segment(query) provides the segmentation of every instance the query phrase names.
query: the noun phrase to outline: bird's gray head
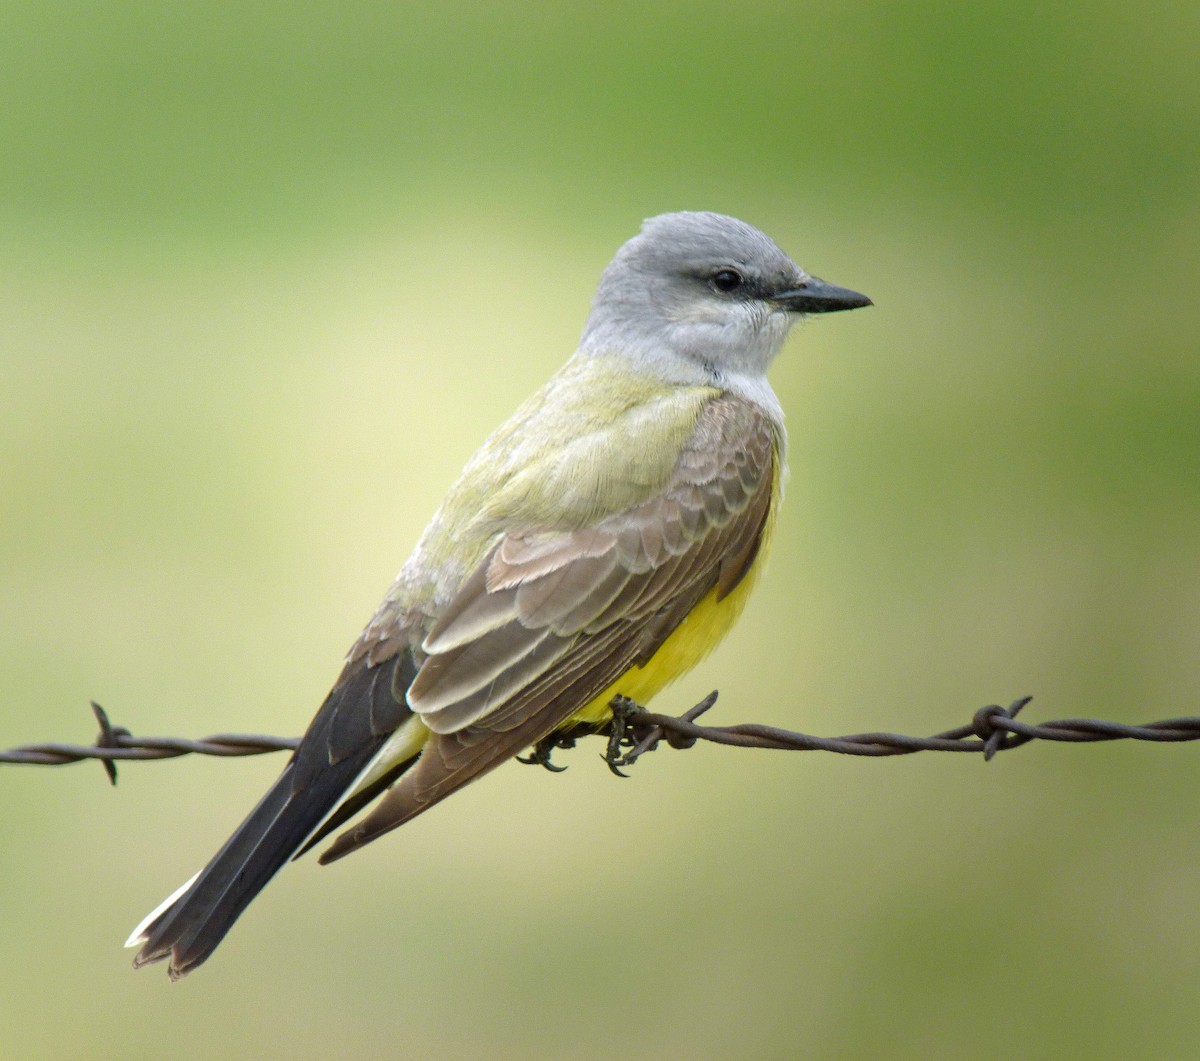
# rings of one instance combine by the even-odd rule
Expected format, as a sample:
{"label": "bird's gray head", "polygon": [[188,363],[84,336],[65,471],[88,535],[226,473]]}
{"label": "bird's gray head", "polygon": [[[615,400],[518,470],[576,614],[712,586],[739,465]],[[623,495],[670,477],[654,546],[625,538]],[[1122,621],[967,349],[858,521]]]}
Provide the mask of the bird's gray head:
{"label": "bird's gray head", "polygon": [[708,212],[678,212],[647,219],[640,233],[623,245],[602,276],[581,343],[583,354],[630,356],[670,377],[688,381],[704,379],[719,384],[731,378],[762,378],[792,326],[801,316],[871,305],[867,297],[823,282],[802,271],[765,233],[735,218]]}

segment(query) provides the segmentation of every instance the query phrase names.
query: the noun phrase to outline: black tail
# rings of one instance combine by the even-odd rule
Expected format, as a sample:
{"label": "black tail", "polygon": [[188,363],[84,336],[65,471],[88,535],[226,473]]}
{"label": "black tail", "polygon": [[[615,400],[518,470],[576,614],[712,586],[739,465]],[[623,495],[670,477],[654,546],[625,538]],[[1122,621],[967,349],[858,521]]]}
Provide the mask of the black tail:
{"label": "black tail", "polygon": [[273,786],[196,879],[131,941],[143,943],[134,961],[135,968],[170,957],[170,978],[179,979],[208,958],[247,906],[338,803],[393,732],[411,715],[402,695],[412,677],[412,660],[407,653],[372,667],[361,663],[344,673],[309,728],[298,750]]}

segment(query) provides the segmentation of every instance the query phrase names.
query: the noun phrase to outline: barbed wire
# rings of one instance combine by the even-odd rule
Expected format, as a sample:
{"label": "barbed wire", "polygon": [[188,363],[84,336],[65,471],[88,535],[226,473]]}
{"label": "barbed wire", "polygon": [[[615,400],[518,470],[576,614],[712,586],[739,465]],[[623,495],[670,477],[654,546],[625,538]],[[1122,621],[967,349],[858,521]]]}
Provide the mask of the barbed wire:
{"label": "barbed wire", "polygon": [[[1061,743],[1083,743],[1127,740],[1173,743],[1200,740],[1200,717],[1184,717],[1133,725],[1093,719],[1060,719],[1031,725],[1016,718],[1033,697],[1020,697],[1006,708],[995,704],[979,709],[966,725],[927,737],[881,732],[822,737],[755,723],[715,726],[699,726],[695,720],[717,703],[716,691],[680,716],[657,714],[621,697],[614,699],[614,722],[599,730],[584,726],[546,738],[525,761],[559,771],[549,758],[555,749],[572,747],[581,737],[597,735],[607,738],[608,748],[603,757],[617,774],[665,740],[672,748],[685,749],[701,742],[737,747],[795,751],[820,751],[857,756],[880,757],[935,751],[983,754],[984,761],[1037,740]],[[59,766],[87,760],[100,760],[112,784],[117,782],[117,761],[164,760],[192,754],[222,757],[242,757],[297,749],[301,739],[249,734],[218,734],[197,740],[168,737],[134,737],[127,728],[112,725],[102,706],[91,702],[100,732],[93,745],[38,743],[0,751],[0,764]]]}
{"label": "barbed wire", "polygon": [[105,710],[92,700],[91,707],[101,730],[94,744],[84,745],[57,743],[41,743],[22,746],[0,752],[0,764],[59,766],[93,759],[101,761],[112,784],[117,782],[116,761],[170,759],[192,754],[222,757],[242,757],[296,749],[301,739],[249,734],[220,734],[197,740],[163,737],[134,737],[127,728],[112,725]]}

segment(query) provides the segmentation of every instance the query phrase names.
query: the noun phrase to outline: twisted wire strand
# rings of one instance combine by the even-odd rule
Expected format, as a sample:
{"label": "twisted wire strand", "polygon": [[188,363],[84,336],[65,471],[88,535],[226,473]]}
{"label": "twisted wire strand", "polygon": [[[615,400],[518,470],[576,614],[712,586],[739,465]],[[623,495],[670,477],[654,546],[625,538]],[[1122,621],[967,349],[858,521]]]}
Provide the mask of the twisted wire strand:
{"label": "twisted wire strand", "polygon": [[[629,766],[664,740],[678,750],[702,742],[737,747],[795,751],[820,751],[864,757],[883,757],[929,751],[981,753],[985,760],[1034,741],[1077,743],[1132,740],[1168,743],[1200,740],[1200,717],[1183,717],[1133,725],[1086,718],[1059,719],[1032,725],[1015,717],[1033,698],[1021,697],[1006,708],[992,704],[976,712],[970,723],[926,738],[880,731],[826,738],[755,723],[714,726],[699,725],[695,720],[715,704],[716,691],[679,717],[654,713],[626,700],[610,726],[598,731],[579,731],[549,739],[554,747],[570,747],[578,737],[595,734],[608,737],[611,767]],[[94,744],[37,743],[0,751],[0,764],[59,766],[86,760],[100,760],[114,785],[117,761],[169,759],[191,754],[221,757],[238,757],[296,750],[301,739],[252,734],[223,733],[196,740],[170,737],[135,737],[126,728],[112,725],[104,709],[93,701],[92,708],[101,730]],[[538,762],[550,762],[547,754]]]}

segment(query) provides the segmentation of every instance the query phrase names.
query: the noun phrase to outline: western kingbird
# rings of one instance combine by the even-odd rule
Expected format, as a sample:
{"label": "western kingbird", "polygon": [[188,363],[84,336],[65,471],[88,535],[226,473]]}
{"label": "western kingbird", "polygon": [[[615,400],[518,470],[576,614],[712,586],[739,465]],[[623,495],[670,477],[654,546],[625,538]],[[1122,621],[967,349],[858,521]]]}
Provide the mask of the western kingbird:
{"label": "western kingbird", "polygon": [[602,275],[577,353],[485,442],[461,473],[345,662],[344,669],[278,780],[205,868],[143,920],[126,945],[140,947],[134,967],[169,958],[171,979],[184,976],[210,955],[248,904],[282,866],[381,796],[373,810],[334,841],[319,862],[340,858],[427,809],[452,792],[559,730],[607,723],[616,694],[643,704],[708,653],[740,614],[769,544],[784,473],[785,437],[782,408],[765,375],[793,324],[803,316],[870,306],[868,297],[809,276],[756,227],[715,213],[683,212],[653,217],[622,247]]}

